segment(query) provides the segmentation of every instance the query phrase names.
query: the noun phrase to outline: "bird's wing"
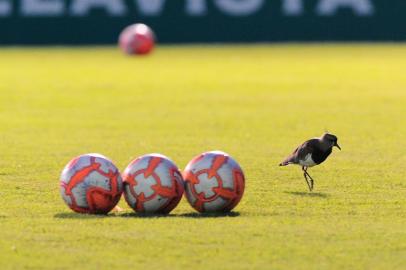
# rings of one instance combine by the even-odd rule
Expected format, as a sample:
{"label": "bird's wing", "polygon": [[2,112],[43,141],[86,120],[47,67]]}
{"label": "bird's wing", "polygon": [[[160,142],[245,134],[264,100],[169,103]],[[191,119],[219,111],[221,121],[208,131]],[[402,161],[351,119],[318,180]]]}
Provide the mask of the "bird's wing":
{"label": "bird's wing", "polygon": [[284,166],[285,166],[289,164],[298,164],[300,160],[304,160],[308,154],[312,153],[314,151],[316,142],[317,142],[317,139],[312,139],[305,142],[296,148],[294,152],[290,155],[279,165]]}
{"label": "bird's wing", "polygon": [[297,150],[297,156],[299,160],[303,160],[305,159],[307,155],[312,153],[316,150],[318,141],[318,139],[310,139],[302,144]]}

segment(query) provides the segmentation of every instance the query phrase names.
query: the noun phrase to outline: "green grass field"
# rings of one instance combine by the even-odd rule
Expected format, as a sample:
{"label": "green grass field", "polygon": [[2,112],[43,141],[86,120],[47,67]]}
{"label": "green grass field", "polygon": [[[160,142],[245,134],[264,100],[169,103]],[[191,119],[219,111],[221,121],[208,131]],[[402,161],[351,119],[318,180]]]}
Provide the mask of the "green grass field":
{"label": "green grass field", "polygon": [[[311,269],[406,269],[406,263],[406,45],[268,45],[240,46],[213,47],[159,47],[152,56],[140,58],[125,57],[115,48],[2,48],[0,54],[0,269]],[[182,169],[193,156],[205,151],[216,149],[226,151],[239,161],[245,172],[247,180],[244,198],[230,216],[203,216],[195,213],[185,200],[167,217],[145,217],[134,215],[123,199],[119,204],[126,211],[106,216],[93,216],[76,214],[66,207],[59,195],[59,175],[63,167],[72,157],[89,152],[99,152],[113,159],[121,170],[134,158],[145,153],[159,152],[171,157]],[[338,135],[343,151],[334,150],[327,162],[309,171],[315,179],[315,192],[309,193],[299,167],[277,167],[278,163],[300,143],[308,138],[321,135],[326,130]]]}

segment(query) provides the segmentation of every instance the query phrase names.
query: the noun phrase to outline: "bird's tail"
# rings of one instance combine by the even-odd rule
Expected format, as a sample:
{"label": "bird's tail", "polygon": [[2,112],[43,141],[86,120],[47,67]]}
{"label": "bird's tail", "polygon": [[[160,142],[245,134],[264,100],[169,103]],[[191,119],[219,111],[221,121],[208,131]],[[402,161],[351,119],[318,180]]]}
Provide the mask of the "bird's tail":
{"label": "bird's tail", "polygon": [[290,156],[288,157],[279,164],[279,166],[286,166],[290,164],[294,164],[295,162],[292,156]]}

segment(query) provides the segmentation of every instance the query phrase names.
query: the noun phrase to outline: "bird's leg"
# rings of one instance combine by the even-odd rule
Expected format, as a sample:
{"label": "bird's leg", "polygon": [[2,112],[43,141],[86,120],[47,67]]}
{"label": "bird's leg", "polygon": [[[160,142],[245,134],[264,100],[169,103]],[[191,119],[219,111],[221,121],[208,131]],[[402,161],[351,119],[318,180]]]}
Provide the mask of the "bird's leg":
{"label": "bird's leg", "polygon": [[304,174],[303,174],[305,179],[310,191],[312,191],[312,186],[309,182],[307,176],[308,175],[307,172],[307,168],[304,166],[302,166],[302,171],[303,169]]}
{"label": "bird's leg", "polygon": [[311,190],[312,192],[314,185],[314,181],[312,177],[308,174],[307,169],[307,168],[304,170],[306,175],[310,178]]}

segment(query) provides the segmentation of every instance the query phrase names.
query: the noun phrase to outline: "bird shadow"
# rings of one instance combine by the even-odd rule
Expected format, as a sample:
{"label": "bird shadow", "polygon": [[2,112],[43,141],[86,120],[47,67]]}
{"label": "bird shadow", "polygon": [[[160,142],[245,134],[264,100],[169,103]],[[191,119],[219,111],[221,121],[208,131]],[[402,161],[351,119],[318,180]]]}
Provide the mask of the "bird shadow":
{"label": "bird shadow", "polygon": [[297,196],[306,197],[311,197],[326,198],[330,197],[330,195],[325,193],[319,192],[298,192],[286,191],[283,193],[285,193]]}

